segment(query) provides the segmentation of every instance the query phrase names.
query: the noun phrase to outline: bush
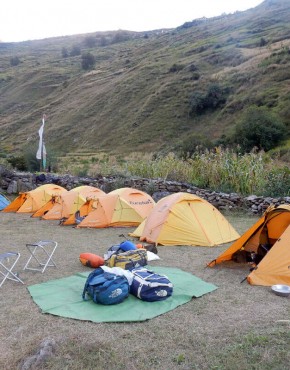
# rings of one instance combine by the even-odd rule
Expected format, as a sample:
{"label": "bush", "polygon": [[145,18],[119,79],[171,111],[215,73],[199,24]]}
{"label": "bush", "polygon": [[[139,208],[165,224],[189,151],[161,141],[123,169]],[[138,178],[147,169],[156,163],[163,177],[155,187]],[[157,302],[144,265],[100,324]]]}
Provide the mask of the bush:
{"label": "bush", "polygon": [[89,53],[82,54],[82,67],[84,70],[88,70],[94,67],[95,63],[95,56],[92,54],[88,52]]}
{"label": "bush", "polygon": [[12,167],[20,171],[27,171],[28,169],[24,156],[14,156],[7,159],[8,163],[10,163]]}
{"label": "bush", "polygon": [[10,60],[10,65],[12,66],[16,66],[20,64],[20,60],[16,55],[15,57],[11,57]]}
{"label": "bush", "polygon": [[84,41],[84,42],[87,47],[91,48],[95,47],[96,43],[96,38],[93,36],[87,36]]}
{"label": "bush", "polygon": [[209,86],[207,92],[204,94],[200,92],[196,92],[191,96],[190,103],[190,109],[189,113],[191,116],[195,114],[201,114],[208,110],[214,110],[222,106],[226,103],[227,96],[229,92],[229,90],[216,84],[214,84]]}
{"label": "bush", "polygon": [[70,51],[70,56],[77,56],[81,54],[81,48],[79,46],[75,45],[74,47],[73,45],[71,52]]}
{"label": "bush", "polygon": [[213,145],[208,138],[205,137],[201,135],[191,135],[186,138],[178,148],[179,156],[184,159],[190,158],[196,153],[202,153],[207,149],[209,149],[213,147]]}
{"label": "bush", "polygon": [[183,69],[184,67],[183,65],[179,64],[174,64],[169,68],[169,72],[172,73],[174,73],[179,71]]}
{"label": "bush", "polygon": [[255,106],[248,108],[237,125],[234,132],[233,137],[234,143],[239,144],[243,152],[250,152],[253,148],[257,148],[259,150],[263,150],[268,151],[276,146],[286,137],[286,127],[274,113],[271,113],[267,108]]}
{"label": "bush", "polygon": [[281,196],[290,196],[290,172],[289,168],[285,166],[284,168],[276,168],[272,169],[268,174],[267,172],[264,190],[264,195],[272,197]]}
{"label": "bush", "polygon": [[68,51],[66,47],[63,47],[62,50],[62,56],[63,58],[67,58],[69,55]]}

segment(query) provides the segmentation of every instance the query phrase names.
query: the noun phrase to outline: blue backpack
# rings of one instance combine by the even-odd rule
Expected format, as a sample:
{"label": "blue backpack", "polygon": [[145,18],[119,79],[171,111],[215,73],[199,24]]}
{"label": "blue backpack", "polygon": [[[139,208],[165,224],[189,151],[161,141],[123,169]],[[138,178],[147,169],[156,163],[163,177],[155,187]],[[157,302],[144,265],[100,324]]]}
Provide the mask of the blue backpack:
{"label": "blue backpack", "polygon": [[101,268],[97,268],[89,274],[85,284],[82,296],[83,300],[88,300],[87,295],[96,303],[107,305],[116,304],[121,303],[124,299],[128,297],[129,293],[129,284],[127,278],[124,276],[119,276],[113,273],[106,272]]}
{"label": "blue backpack", "polygon": [[134,276],[133,281],[130,287],[130,293],[142,300],[150,302],[157,301],[161,301],[166,299],[173,294],[173,284],[169,280],[167,276],[158,274],[145,268],[140,267],[132,270]]}

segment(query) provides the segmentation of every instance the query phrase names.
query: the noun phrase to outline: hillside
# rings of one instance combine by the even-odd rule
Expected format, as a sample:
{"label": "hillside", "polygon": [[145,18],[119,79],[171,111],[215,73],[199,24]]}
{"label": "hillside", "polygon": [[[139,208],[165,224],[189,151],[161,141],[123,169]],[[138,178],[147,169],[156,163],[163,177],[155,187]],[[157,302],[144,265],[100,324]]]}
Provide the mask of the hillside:
{"label": "hillside", "polygon": [[[136,151],[147,152],[156,152],[173,148],[190,136],[202,137],[215,141],[231,130],[246,107],[253,104],[270,107],[290,129],[289,97],[290,63],[290,2],[286,0],[266,0],[261,5],[247,11],[208,19],[199,19],[187,22],[176,29],[153,30],[144,34],[124,31],[87,34],[16,43],[0,43],[0,102],[1,152],[16,153],[27,148],[36,148],[38,143],[38,132],[43,112],[47,115],[45,138],[48,151],[63,155],[69,152],[105,152],[123,154]],[[195,92],[203,93],[215,83],[229,91],[224,106],[201,115],[189,115],[191,95]],[[81,65],[81,54],[89,52],[95,56],[96,62],[92,70],[84,70]]]}

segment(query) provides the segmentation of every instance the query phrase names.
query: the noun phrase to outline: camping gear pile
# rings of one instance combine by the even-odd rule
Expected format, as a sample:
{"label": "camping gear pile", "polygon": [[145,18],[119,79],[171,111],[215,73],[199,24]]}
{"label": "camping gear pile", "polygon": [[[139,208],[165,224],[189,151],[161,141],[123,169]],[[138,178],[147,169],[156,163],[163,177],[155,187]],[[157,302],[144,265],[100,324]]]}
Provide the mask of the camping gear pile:
{"label": "camping gear pile", "polygon": [[[169,280],[167,276],[158,274],[146,268],[148,262],[147,255],[147,250],[142,248],[138,248],[135,244],[127,240],[116,246],[112,246],[105,255],[104,264],[97,268],[89,274],[85,284],[82,296],[84,300],[90,298],[96,303],[108,305],[120,303],[131,294],[140,299],[146,301],[151,302],[164,300],[171,296],[173,292],[173,285]],[[90,262],[86,262],[86,266],[91,266],[93,262],[97,260],[95,255]],[[84,254],[81,254],[80,259],[83,264]],[[98,259],[99,263],[102,261]]]}

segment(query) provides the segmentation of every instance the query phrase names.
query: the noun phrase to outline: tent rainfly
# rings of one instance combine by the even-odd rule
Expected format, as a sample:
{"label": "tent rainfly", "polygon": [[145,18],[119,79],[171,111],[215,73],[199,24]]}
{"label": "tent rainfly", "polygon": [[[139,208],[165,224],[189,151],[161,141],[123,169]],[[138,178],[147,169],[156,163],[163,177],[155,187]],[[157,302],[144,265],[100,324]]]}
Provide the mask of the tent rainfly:
{"label": "tent rainfly", "polygon": [[55,195],[59,194],[65,190],[63,187],[53,184],[45,184],[40,186],[35,189],[28,192],[19,193],[18,197],[6,207],[3,210],[3,212],[32,213],[34,213],[50,200]]}
{"label": "tent rainfly", "polygon": [[101,190],[92,186],[83,185],[75,188],[62,194],[58,197],[56,197],[55,202],[52,208],[46,213],[42,217],[42,219],[49,220],[64,220],[68,219],[71,215],[75,214],[86,201],[89,198],[95,198],[101,195],[106,194]]}
{"label": "tent rainfly", "polygon": [[155,204],[155,202],[151,196],[145,192],[140,190],[134,189],[135,188],[123,187],[125,188],[120,188],[112,191],[108,194],[120,195],[119,196],[130,204],[137,212],[144,220],[149,214],[153,208]]}
{"label": "tent rainfly", "polygon": [[142,241],[163,245],[179,245],[202,246],[214,246],[229,242],[237,239],[239,235],[226,219],[215,207],[205,200],[195,195],[187,193],[179,192],[165,197],[159,200],[149,215],[130,236],[138,237]]}
{"label": "tent rainfly", "polygon": [[[132,188],[120,188],[110,192],[110,193],[104,195],[118,195],[124,201],[128,203],[130,207],[126,204],[119,203],[116,205],[120,208],[120,207],[127,208],[131,210],[131,219],[128,218],[128,211],[119,217],[119,221],[123,226],[129,222],[131,226],[139,225],[142,220],[150,213],[155,204],[155,202],[152,197],[143,191]],[[99,207],[103,207],[103,200],[99,200],[102,195],[96,199],[89,199],[82,205],[77,213],[69,217],[63,224],[66,225],[78,223],[79,224],[91,211],[95,211]],[[113,214],[113,210],[108,206],[105,211],[107,221],[103,220],[105,224],[109,226],[112,222],[111,223],[112,218],[117,216]],[[115,201],[117,202],[117,198],[111,197],[105,197],[106,202]],[[90,226],[84,226],[86,225],[85,221],[80,227],[97,227],[91,225],[95,222],[91,220],[90,222]],[[95,212],[94,216],[101,211]],[[137,213],[139,216],[136,215],[136,211]],[[116,221],[113,222],[115,225]]]}
{"label": "tent rainfly", "polygon": [[257,254],[259,257],[260,250],[263,251],[262,259],[257,264],[255,268],[251,271],[247,277],[247,281],[253,285],[258,285],[269,286],[277,284],[283,284],[290,285],[290,205],[285,204],[278,206],[270,206],[259,220],[251,227],[225,251],[219,256],[207,265],[211,267],[223,262],[233,260],[237,252],[242,251]]}
{"label": "tent rainfly", "polygon": [[129,203],[117,194],[106,194],[105,196],[101,196],[92,202],[91,210],[87,216],[79,223],[77,227],[97,228],[114,227],[119,227],[136,226],[140,224],[143,220],[143,219],[133,205]]}

